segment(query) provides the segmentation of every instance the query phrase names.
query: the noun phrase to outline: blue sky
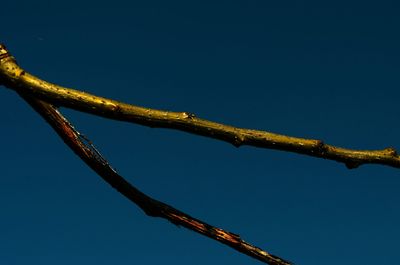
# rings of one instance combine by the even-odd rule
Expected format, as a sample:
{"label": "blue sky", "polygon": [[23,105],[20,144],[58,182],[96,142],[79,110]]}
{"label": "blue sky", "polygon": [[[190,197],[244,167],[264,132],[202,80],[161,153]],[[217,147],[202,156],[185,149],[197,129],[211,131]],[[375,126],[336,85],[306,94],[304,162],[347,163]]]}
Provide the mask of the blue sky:
{"label": "blue sky", "polygon": [[[237,126],[265,130],[294,136],[321,139],[330,144],[351,148],[365,149],[400,148],[399,102],[400,66],[399,4],[394,1],[273,1],[176,1],[48,2],[39,1],[11,1],[2,3],[1,42],[5,43],[23,68],[49,81],[137,105],[160,109],[192,112],[200,117]],[[150,128],[105,119],[69,110],[62,110],[77,128],[92,140],[121,175],[148,194],[209,223],[239,234],[247,241],[292,261],[296,264],[319,265],[397,264],[400,239],[399,169],[368,164],[352,171],[335,162],[277,151],[247,147],[235,148],[229,144],[172,130]],[[260,263],[206,238],[162,220],[148,217],[105,183],[71,152],[40,117],[10,89],[0,89],[1,136],[0,219],[0,265],[38,264],[178,264],[256,264]]]}

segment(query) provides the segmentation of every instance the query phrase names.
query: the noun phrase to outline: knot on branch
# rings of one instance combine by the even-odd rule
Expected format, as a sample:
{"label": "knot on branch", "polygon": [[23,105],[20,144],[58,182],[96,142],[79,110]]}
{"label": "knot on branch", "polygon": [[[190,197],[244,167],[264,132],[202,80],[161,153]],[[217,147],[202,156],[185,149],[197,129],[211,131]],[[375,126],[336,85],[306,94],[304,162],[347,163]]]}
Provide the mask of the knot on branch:
{"label": "knot on branch", "polygon": [[244,141],[245,141],[245,137],[243,135],[239,134],[237,135],[235,135],[232,143],[234,146],[238,148],[239,147],[242,145],[243,145]]}
{"label": "knot on branch", "polygon": [[327,147],[324,142],[320,140],[316,140],[315,146],[313,146],[312,151],[315,155],[322,156],[326,153],[327,149]]}
{"label": "knot on branch", "polygon": [[183,113],[183,118],[186,119],[193,119],[197,116],[195,114],[187,112],[183,112],[182,115]]}
{"label": "knot on branch", "polygon": [[398,154],[395,148],[391,147],[387,147],[389,148],[385,148],[383,151],[388,155],[392,157],[397,157],[398,155]]}

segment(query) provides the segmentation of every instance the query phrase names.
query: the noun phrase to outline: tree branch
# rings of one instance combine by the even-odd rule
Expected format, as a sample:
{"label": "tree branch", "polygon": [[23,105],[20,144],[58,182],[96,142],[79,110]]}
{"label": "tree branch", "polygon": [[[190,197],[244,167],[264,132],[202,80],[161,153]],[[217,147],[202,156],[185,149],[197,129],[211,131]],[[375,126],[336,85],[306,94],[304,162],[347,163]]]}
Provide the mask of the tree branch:
{"label": "tree branch", "polygon": [[19,93],[51,126],[68,146],[91,168],[108,183],[119,192],[141,208],[148,216],[165,218],[176,225],[185,227],[229,246],[249,256],[271,265],[290,265],[291,263],[283,259],[269,253],[244,241],[237,235],[212,226],[200,220],[194,218],[166,204],[156,200],[148,196],[133,186],[117,173],[102,156],[88,139],[80,134],[64,116],[53,106],[23,93]]}
{"label": "tree branch", "polygon": [[363,164],[380,164],[400,168],[400,158],[395,149],[390,147],[380,150],[352,150],[326,144],[320,140],[297,138],[264,131],[239,128],[210,121],[198,118],[193,114],[186,112],[170,112],[140,107],[97,96],[76,90],[63,87],[44,81],[26,72],[18,66],[15,60],[8,52],[5,46],[0,44],[0,83],[11,89],[29,94],[58,106],[62,106],[108,118],[135,123],[151,127],[171,128],[228,142],[238,147],[244,145],[281,150],[327,159],[343,163],[349,168],[355,168]]}

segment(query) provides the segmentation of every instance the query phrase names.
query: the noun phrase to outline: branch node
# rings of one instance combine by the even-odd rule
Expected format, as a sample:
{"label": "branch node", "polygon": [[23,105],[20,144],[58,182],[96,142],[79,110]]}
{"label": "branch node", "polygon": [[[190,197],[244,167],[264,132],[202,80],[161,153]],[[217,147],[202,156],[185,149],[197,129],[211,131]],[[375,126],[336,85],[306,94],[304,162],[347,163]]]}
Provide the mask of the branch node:
{"label": "branch node", "polygon": [[347,162],[345,162],[345,166],[349,169],[353,169],[358,168],[361,164],[362,163],[351,161]]}
{"label": "branch node", "polygon": [[196,116],[195,114],[187,112],[183,112],[182,114],[184,119],[188,119],[190,120],[195,118]]}
{"label": "branch node", "polygon": [[238,148],[239,147],[244,143],[245,139],[245,137],[239,134],[240,135],[235,135],[234,138],[234,140],[232,144],[236,147]]}
{"label": "branch node", "polygon": [[317,154],[321,156],[322,156],[326,153],[327,149],[326,145],[325,144],[322,140],[316,140],[315,142],[315,146],[313,146],[313,148],[312,153]]}
{"label": "branch node", "polygon": [[122,107],[121,109],[120,105],[116,104],[115,106],[114,104],[113,110],[116,114],[120,114],[122,111]]}
{"label": "branch node", "polygon": [[395,148],[391,147],[387,147],[389,148],[385,148],[384,151],[386,153],[390,156],[395,157],[399,156],[398,155],[398,154]]}

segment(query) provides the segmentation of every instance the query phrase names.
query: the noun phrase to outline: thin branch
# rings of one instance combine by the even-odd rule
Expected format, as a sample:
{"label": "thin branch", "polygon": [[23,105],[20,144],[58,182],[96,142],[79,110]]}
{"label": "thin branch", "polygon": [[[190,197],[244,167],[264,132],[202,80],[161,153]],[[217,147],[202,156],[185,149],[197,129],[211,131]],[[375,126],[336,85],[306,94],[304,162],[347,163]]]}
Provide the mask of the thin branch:
{"label": "thin branch", "polygon": [[249,256],[271,265],[290,265],[291,263],[282,259],[248,243],[242,240],[239,235],[214,227],[200,220],[194,218],[166,204],[156,200],[148,196],[133,186],[122,177],[115,171],[87,138],[82,136],[62,114],[53,106],[47,103],[34,98],[27,94],[19,93],[51,126],[68,146],[91,168],[108,183],[119,192],[141,208],[148,216],[165,218],[176,225],[185,227],[229,246]]}
{"label": "thin branch", "polygon": [[400,158],[395,149],[390,147],[380,150],[353,150],[334,146],[326,144],[320,140],[297,138],[264,131],[239,128],[210,121],[198,118],[193,114],[186,112],[170,112],[140,107],[97,96],[76,90],[63,87],[44,81],[26,72],[18,66],[15,60],[8,52],[4,45],[0,45],[0,83],[9,88],[29,94],[58,106],[62,106],[108,118],[131,122],[152,127],[158,127],[175,129],[228,142],[238,147],[244,145],[281,150],[332,160],[343,163],[349,168],[355,168],[363,164],[380,164],[400,168]]}

